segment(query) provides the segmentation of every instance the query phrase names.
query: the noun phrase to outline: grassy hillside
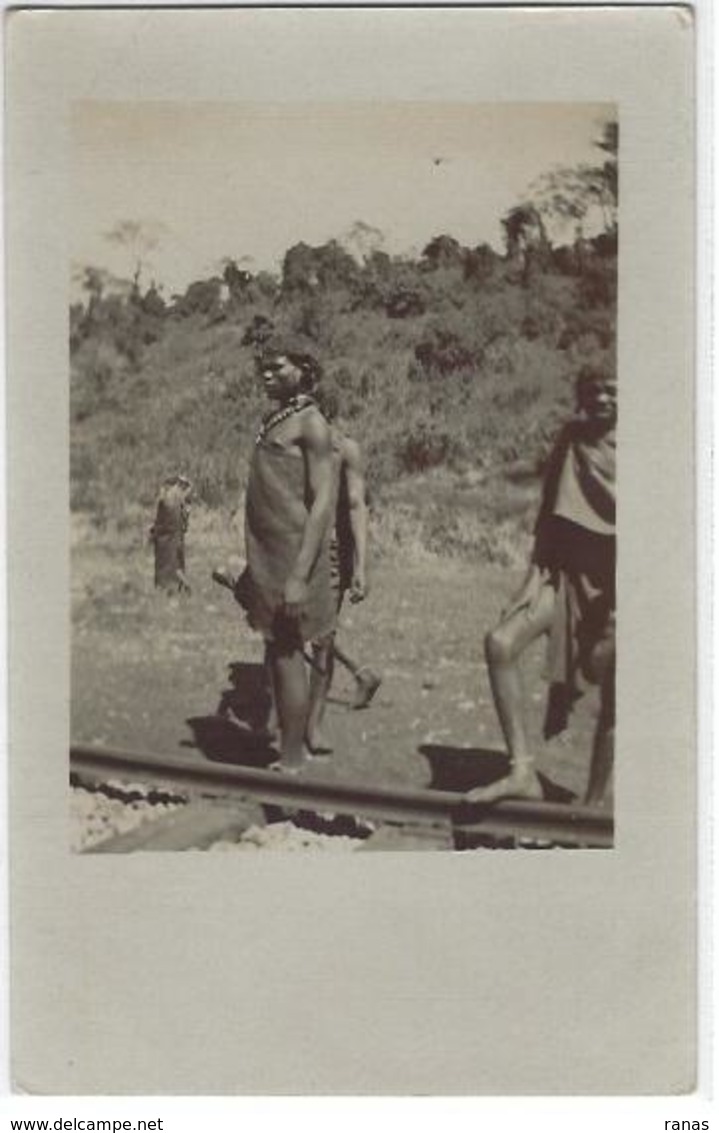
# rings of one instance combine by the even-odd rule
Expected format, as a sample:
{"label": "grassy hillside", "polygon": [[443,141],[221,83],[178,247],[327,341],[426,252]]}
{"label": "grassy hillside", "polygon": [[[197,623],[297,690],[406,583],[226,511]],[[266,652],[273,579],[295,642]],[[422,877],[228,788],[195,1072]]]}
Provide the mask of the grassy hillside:
{"label": "grassy hillside", "polygon": [[507,564],[519,558],[536,502],[541,464],[558,422],[572,406],[572,378],[586,361],[613,366],[615,339],[616,253],[600,240],[581,257],[568,248],[521,266],[486,249],[462,250],[449,238],[440,238],[417,261],[393,260],[379,252],[360,265],[333,243],[316,250],[300,245],[287,254],[282,280],[263,273],[254,279],[232,267],[222,280],[198,281],[168,307],[154,291],[110,297],[91,279],[86,303],[71,310],[72,506],[100,527],[149,523],[158,486],[164,476],[181,470],[194,481],[199,506],[228,512],[239,506],[255,427],[265,408],[254,370],[255,352],[270,327],[316,353],[325,369],[325,384],[366,453],[376,540],[381,549],[408,544]]}

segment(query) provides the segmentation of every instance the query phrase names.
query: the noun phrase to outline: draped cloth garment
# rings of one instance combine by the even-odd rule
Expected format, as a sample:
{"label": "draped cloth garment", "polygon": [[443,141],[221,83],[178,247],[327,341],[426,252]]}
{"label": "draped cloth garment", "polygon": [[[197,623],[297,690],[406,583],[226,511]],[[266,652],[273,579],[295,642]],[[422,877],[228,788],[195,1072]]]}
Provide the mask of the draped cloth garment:
{"label": "draped cloth garment", "polygon": [[614,430],[602,438],[594,438],[584,422],[573,422],[562,431],[548,463],[542,504],[536,528],[534,558],[556,593],[553,621],[550,629],[546,668],[551,687],[544,732],[549,737],[563,730],[572,704],[588,684],[597,680],[597,663],[600,656],[614,658],[616,608],[615,468],[616,446]]}
{"label": "draped cloth garment", "polygon": [[332,632],[335,625],[335,609],[330,582],[329,523],[308,579],[308,598],[298,621],[287,619],[282,612],[285,585],[298,556],[312,500],[305,459],[300,454],[284,448],[266,437],[255,445],[247,489],[245,529],[247,562],[246,603],[249,624],[270,640],[303,642],[320,638]]}

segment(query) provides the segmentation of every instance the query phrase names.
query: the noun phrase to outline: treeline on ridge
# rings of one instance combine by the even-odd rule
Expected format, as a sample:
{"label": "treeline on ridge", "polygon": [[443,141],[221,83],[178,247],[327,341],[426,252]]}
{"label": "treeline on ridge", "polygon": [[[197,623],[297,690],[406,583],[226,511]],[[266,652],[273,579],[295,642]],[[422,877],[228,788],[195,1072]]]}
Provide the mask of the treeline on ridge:
{"label": "treeline on ridge", "polygon": [[[553,432],[572,404],[572,379],[584,363],[614,369],[616,328],[617,230],[615,215],[593,239],[578,230],[573,241],[555,247],[546,233],[542,209],[527,203],[510,210],[503,219],[505,248],[501,254],[485,244],[466,248],[450,235],[435,236],[417,257],[391,256],[377,246],[359,257],[334,239],[316,248],[301,242],[287,251],[279,274],[245,271],[234,258],[225,261],[217,275],[191,283],[183,294],[165,300],[158,286],[141,287],[139,270],[130,284],[119,284],[97,268],[83,269],[84,299],[70,308],[72,451],[72,506],[105,524],[127,509],[151,507],[160,479],[181,470],[193,480],[199,502],[212,509],[237,506],[256,425],[265,408],[255,373],[255,354],[276,334],[316,353],[324,369],[324,387],[364,449],[376,510],[410,507],[422,515],[424,542],[502,559],[491,539],[477,547],[484,526],[509,522],[526,533],[536,495],[537,478]],[[451,529],[444,502],[459,488],[476,520],[463,534]]]}

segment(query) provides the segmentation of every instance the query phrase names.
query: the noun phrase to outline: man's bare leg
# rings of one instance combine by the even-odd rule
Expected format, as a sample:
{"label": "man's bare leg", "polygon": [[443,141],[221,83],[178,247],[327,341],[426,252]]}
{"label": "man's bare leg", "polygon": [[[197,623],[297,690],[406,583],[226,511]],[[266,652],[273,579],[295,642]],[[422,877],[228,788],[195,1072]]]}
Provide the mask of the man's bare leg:
{"label": "man's bare leg", "polygon": [[514,612],[485,636],[485,649],[489,674],[495,705],[507,747],[510,763],[509,775],[484,787],[476,787],[466,794],[467,801],[477,803],[490,803],[506,797],[542,798],[542,788],[536,773],[534,754],[530,746],[525,716],[525,696],[520,664],[522,654],[529,644],[548,631],[552,621],[556,593],[549,587],[545,587],[541,592],[535,608],[531,610],[524,608]]}
{"label": "man's bare leg", "polygon": [[281,736],[280,747],[282,768],[293,773],[302,767],[304,760],[304,740],[308,709],[308,690],[304,659],[301,648],[278,647],[275,643],[269,643],[267,656],[272,675],[272,683]]}
{"label": "man's bare leg", "polygon": [[599,717],[594,739],[588,785],[584,800],[587,805],[608,806],[607,790],[612,774],[614,762],[615,708],[614,668],[612,664],[611,671],[606,674],[602,683],[600,695],[601,701]]}
{"label": "man's bare leg", "polygon": [[271,649],[269,644],[266,649],[265,660],[265,670],[266,670],[270,694],[270,706],[266,726],[268,735],[273,743],[280,731],[277,707],[277,698],[274,668],[271,662],[270,653]]}
{"label": "man's bare leg", "polygon": [[309,690],[309,706],[305,739],[308,750],[312,755],[330,755],[334,749],[323,736],[321,727],[324,716],[327,697],[332,680],[334,665],[333,643],[329,641],[313,646],[313,658],[315,663],[311,670]]}
{"label": "man's bare leg", "polygon": [[339,648],[335,643],[333,646],[333,656],[350,672],[352,676],[356,677],[361,667]]}

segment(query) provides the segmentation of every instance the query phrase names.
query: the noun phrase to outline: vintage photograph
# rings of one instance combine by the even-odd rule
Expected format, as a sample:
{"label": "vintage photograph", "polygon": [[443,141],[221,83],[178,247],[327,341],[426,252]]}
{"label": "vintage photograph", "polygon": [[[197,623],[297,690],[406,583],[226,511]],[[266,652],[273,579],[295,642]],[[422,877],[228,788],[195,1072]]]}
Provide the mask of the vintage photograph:
{"label": "vintage photograph", "polygon": [[620,130],[614,103],[304,103],[76,101],[70,114],[69,349],[70,390],[71,636],[70,838],[80,853],[290,851],[600,849],[614,846],[616,367]]}
{"label": "vintage photograph", "polygon": [[195,1098],[475,1097],[520,1099],[688,1094],[697,1084],[697,838],[705,795],[697,774],[697,467],[695,197],[696,30],[690,8],[654,5],[136,8],[20,10],[9,15],[7,143],[9,782],[13,1078],[24,1094]]}

